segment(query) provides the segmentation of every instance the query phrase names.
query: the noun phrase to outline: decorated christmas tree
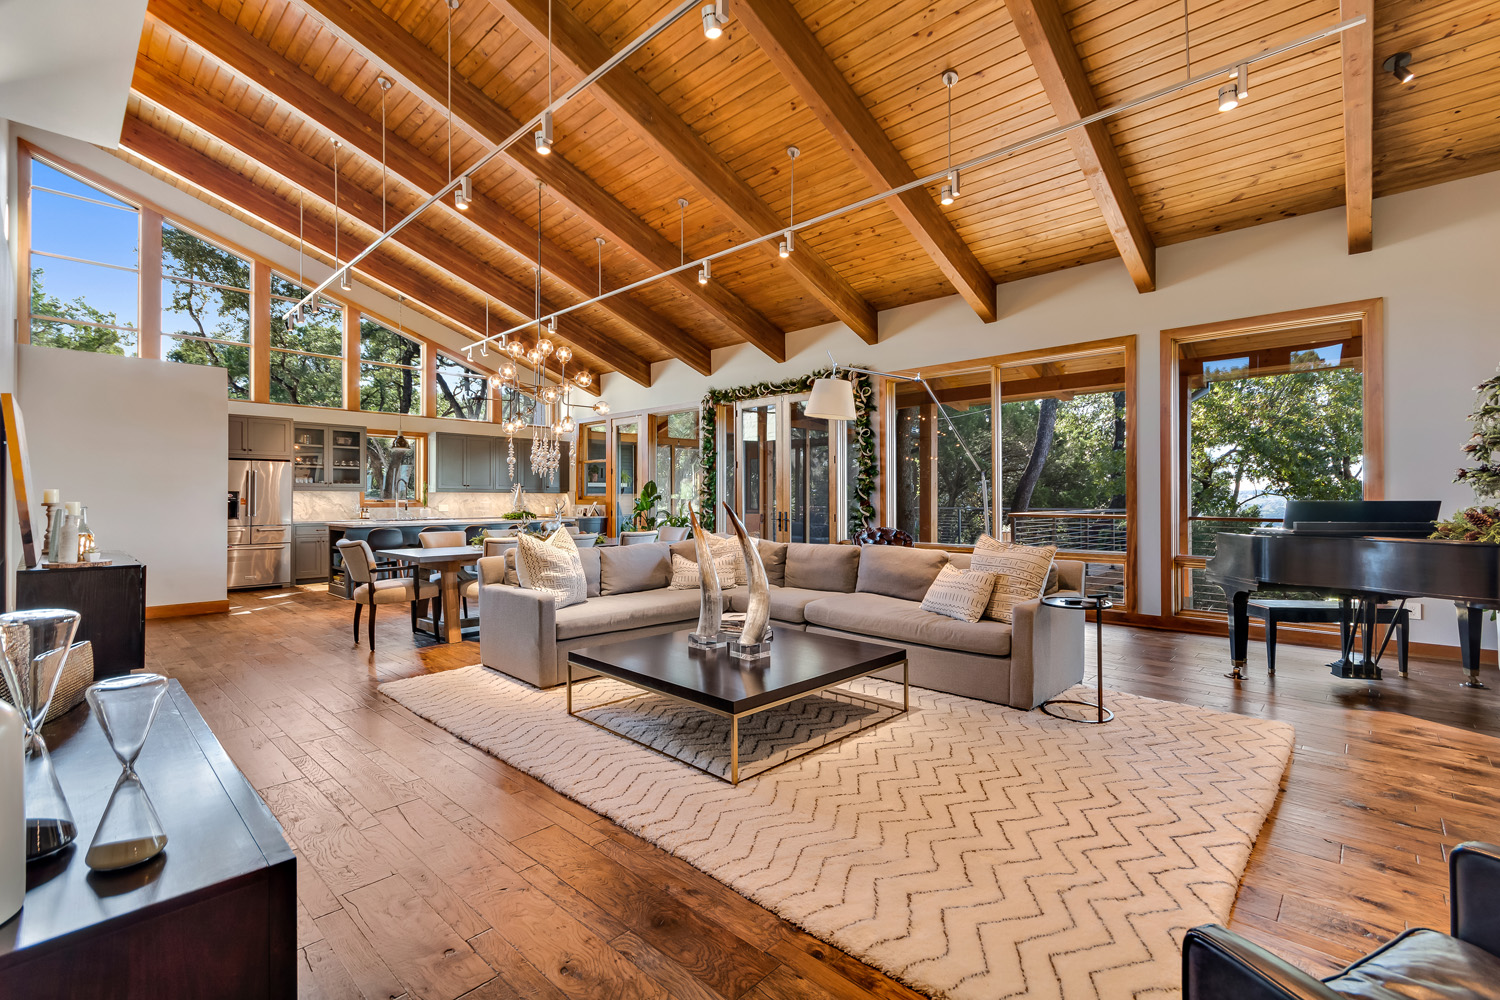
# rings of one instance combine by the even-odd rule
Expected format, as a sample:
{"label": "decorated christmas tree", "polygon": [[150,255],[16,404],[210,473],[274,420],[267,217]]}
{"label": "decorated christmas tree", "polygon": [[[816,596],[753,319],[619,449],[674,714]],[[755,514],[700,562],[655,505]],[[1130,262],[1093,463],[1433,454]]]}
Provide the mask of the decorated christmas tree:
{"label": "decorated christmas tree", "polygon": [[1500,501],[1500,373],[1477,386],[1477,401],[1475,410],[1470,416],[1473,426],[1473,434],[1463,449],[1470,464],[1458,470],[1455,482],[1467,482],[1474,491],[1478,505],[1459,511],[1447,520],[1437,524],[1433,537],[1469,541],[1500,543],[1500,507],[1495,506],[1493,501]]}

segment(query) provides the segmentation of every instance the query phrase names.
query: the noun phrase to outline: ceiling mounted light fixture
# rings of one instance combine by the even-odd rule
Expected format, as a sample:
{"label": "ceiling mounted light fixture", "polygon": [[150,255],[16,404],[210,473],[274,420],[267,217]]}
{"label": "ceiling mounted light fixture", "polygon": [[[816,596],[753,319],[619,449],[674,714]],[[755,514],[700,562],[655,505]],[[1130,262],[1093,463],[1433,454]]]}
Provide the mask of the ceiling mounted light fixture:
{"label": "ceiling mounted light fixture", "polygon": [[953,89],[959,78],[955,70],[947,70],[942,74],[941,79],[947,91],[947,152],[948,182],[941,187],[940,201],[943,206],[951,205],[960,194],[959,172],[952,167],[952,97]]}
{"label": "ceiling mounted light fixture", "polygon": [[1248,64],[1242,63],[1230,72],[1233,82],[1221,86],[1218,92],[1218,111],[1223,112],[1231,111],[1248,98],[1249,94],[1248,83]]}
{"label": "ceiling mounted light fixture", "polygon": [[541,127],[535,134],[535,141],[536,151],[542,155],[550,155],[554,141],[552,112],[544,111],[542,115]]}
{"label": "ceiling mounted light fixture", "polygon": [[702,7],[703,33],[707,39],[713,40],[722,36],[724,27],[729,20],[726,8],[727,0],[716,0]]}
{"label": "ceiling mounted light fixture", "polygon": [[702,286],[706,286],[711,277],[710,261],[705,260],[701,263],[698,275],[698,283]]}
{"label": "ceiling mounted light fixture", "polygon": [[1399,83],[1404,84],[1410,83],[1415,80],[1415,75],[1409,67],[1412,60],[1412,52],[1406,51],[1397,53],[1386,59],[1382,65],[1382,69],[1394,76]]}
{"label": "ceiling mounted light fixture", "polygon": [[800,149],[795,146],[789,146],[786,151],[790,161],[789,212],[788,221],[789,225],[778,247],[779,256],[784,259],[788,258],[794,247],[794,233],[795,183],[795,160],[800,154]]}
{"label": "ceiling mounted light fixture", "polygon": [[472,201],[472,183],[471,178],[468,174],[461,176],[459,185],[454,194],[456,208],[460,210],[468,210]]}

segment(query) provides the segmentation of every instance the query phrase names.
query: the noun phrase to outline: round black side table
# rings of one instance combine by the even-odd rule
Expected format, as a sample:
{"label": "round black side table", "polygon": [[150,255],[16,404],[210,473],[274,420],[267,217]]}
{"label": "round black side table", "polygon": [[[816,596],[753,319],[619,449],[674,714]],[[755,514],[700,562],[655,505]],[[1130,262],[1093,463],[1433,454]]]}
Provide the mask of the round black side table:
{"label": "round black side table", "polygon": [[[1085,617],[1091,608],[1095,613],[1096,635],[1096,668],[1098,684],[1098,695],[1096,704],[1074,699],[1051,699],[1042,703],[1039,707],[1044,713],[1060,719],[1087,724],[1102,724],[1114,720],[1113,712],[1104,707],[1104,690],[1102,672],[1102,611],[1113,606],[1113,602],[1102,594],[1085,596],[1055,596],[1042,598],[1042,603],[1048,607],[1085,610]],[[1096,718],[1081,718],[1053,711],[1050,706],[1072,705],[1096,709]]]}

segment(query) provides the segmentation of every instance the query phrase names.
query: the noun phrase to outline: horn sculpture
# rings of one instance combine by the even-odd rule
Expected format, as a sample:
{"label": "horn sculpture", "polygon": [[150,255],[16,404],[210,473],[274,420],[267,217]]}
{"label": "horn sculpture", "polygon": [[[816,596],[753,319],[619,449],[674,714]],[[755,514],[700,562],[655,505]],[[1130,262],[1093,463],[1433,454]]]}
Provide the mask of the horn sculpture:
{"label": "horn sculpture", "polygon": [[707,535],[703,530],[694,507],[690,506],[689,512],[697,561],[700,569],[700,613],[696,630],[689,634],[689,646],[701,648],[719,648],[727,643],[722,628],[722,616],[723,612],[721,584],[718,578],[712,550]]}
{"label": "horn sculpture", "polygon": [[742,659],[756,659],[770,656],[770,643],[766,635],[770,612],[768,582],[763,563],[754,542],[748,535],[740,518],[734,509],[725,503],[724,508],[740,543],[744,559],[749,590],[748,605],[740,641],[729,643],[730,655]]}

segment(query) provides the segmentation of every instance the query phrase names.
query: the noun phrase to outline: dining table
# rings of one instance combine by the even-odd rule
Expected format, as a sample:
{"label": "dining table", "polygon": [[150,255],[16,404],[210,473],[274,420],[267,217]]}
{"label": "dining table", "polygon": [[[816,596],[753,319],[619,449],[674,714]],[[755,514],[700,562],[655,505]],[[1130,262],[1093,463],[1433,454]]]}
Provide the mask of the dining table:
{"label": "dining table", "polygon": [[475,564],[482,555],[482,549],[465,545],[441,547],[405,547],[378,550],[377,555],[401,562],[415,564],[419,573],[424,568],[437,569],[440,574],[441,623],[433,622],[436,638],[449,643],[463,641],[462,631],[466,623],[459,612],[461,606],[460,591],[460,571],[466,566]]}

